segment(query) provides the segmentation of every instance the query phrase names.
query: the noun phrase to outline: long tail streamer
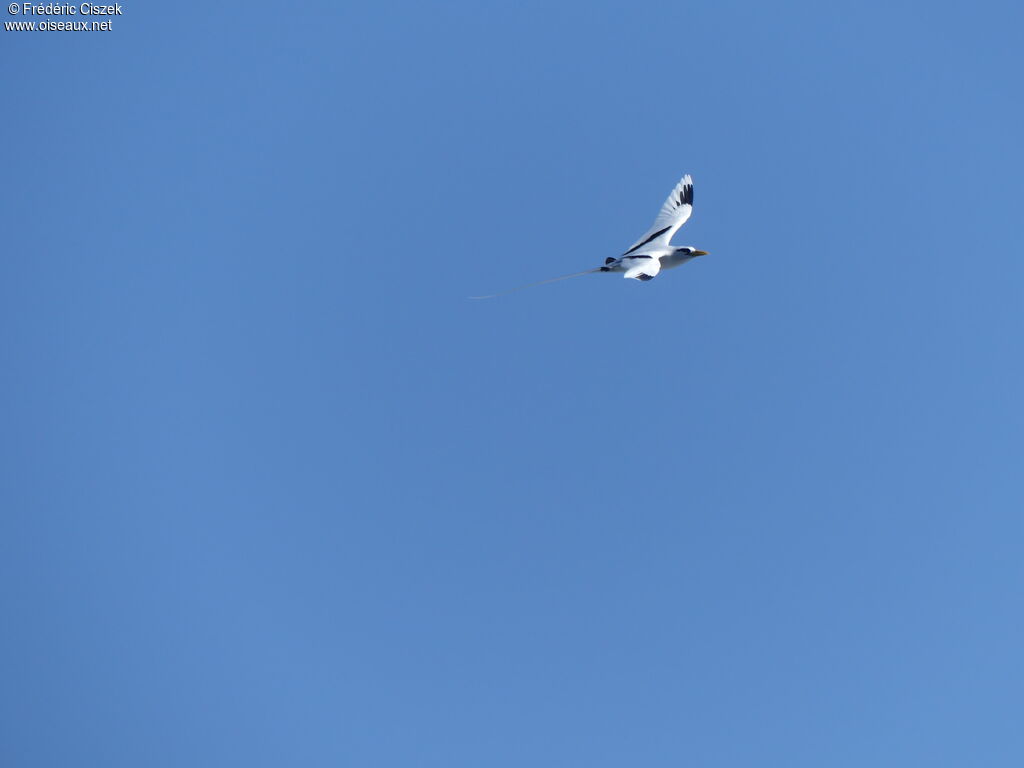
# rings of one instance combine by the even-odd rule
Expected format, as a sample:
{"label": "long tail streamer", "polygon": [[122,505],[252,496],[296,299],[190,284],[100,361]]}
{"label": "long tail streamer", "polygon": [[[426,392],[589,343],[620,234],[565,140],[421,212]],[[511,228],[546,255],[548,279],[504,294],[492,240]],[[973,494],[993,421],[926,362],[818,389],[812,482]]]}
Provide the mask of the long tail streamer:
{"label": "long tail streamer", "polygon": [[542,285],[572,278],[602,271],[600,267],[595,268],[575,273],[552,278],[512,288],[495,294],[480,296],[471,296],[470,299],[476,300],[489,299],[504,295],[521,290]]}

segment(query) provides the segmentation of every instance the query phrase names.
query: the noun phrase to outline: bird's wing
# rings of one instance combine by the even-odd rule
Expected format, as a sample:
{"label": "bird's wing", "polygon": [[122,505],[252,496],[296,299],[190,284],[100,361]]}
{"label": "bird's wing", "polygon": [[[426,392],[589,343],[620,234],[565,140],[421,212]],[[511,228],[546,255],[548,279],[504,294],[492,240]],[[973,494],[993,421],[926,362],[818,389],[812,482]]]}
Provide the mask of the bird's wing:
{"label": "bird's wing", "polygon": [[693,202],[693,184],[691,176],[687,174],[680,181],[671,192],[662,207],[654,223],[623,255],[627,255],[648,244],[667,245],[677,230],[687,221],[691,214]]}
{"label": "bird's wing", "polygon": [[624,278],[630,278],[642,280],[647,280],[652,279],[657,276],[660,270],[660,259],[649,257],[639,258],[627,257],[623,259],[623,263],[627,268]]}

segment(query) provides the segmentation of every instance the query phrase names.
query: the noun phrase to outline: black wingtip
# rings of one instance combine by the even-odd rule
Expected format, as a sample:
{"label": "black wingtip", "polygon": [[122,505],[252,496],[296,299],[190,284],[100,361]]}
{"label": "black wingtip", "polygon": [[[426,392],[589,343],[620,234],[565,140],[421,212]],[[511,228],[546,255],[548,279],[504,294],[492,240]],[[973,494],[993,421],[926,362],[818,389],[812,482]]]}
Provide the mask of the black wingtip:
{"label": "black wingtip", "polygon": [[686,204],[693,205],[693,187],[692,183],[686,183],[680,191],[679,198],[679,205],[684,205]]}

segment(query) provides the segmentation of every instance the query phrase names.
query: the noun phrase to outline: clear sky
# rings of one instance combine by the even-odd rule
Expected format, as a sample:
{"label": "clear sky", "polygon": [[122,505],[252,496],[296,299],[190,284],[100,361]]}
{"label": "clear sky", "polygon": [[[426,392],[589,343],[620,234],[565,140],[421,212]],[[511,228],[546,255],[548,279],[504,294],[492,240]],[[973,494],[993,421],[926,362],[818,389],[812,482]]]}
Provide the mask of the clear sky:
{"label": "clear sky", "polygon": [[[1023,365],[1021,3],[709,3],[179,3],[126,1],[110,32],[0,32],[4,93],[0,284],[0,596],[0,764],[14,768],[213,766],[1018,766],[1024,763]],[[601,264],[641,235],[682,173],[695,177],[695,212],[676,240],[712,253],[646,284],[598,274],[478,303],[465,298]]]}

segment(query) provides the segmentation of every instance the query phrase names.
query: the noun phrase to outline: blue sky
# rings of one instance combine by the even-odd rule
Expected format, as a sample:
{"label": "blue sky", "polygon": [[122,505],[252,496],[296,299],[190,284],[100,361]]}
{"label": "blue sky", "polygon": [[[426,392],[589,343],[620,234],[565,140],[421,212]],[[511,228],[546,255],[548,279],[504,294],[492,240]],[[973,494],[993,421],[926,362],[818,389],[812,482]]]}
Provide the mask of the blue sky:
{"label": "blue sky", "polygon": [[[1021,5],[1013,3],[713,4],[516,3],[256,4],[127,3],[109,33],[0,32],[6,98],[0,275],[3,429],[0,435],[0,579],[3,609],[0,762],[12,766],[480,766],[1021,765],[1022,621],[1022,200]],[[644,285],[601,274],[474,303],[464,297],[583,269],[621,252],[649,225],[670,187],[687,171],[695,176],[695,214],[676,240],[712,254]]]}

